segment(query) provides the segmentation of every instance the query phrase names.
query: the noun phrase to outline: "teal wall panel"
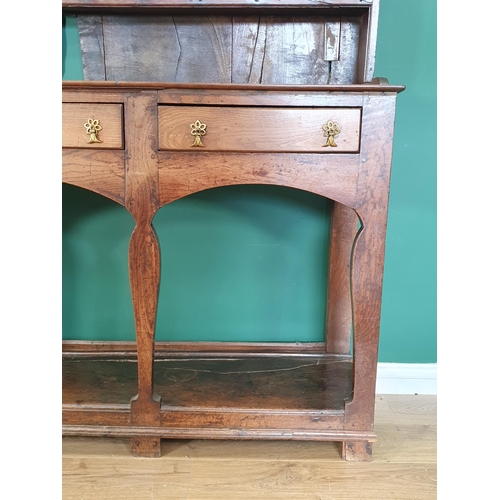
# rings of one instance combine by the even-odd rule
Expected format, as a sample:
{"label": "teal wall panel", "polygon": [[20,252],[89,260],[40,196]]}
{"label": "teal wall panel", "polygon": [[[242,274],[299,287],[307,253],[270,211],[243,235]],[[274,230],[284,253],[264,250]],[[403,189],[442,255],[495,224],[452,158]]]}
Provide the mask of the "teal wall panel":
{"label": "teal wall panel", "polygon": [[62,73],[63,80],[84,80],[81,54],[80,50],[78,28],[76,16],[63,16],[62,43]]}
{"label": "teal wall panel", "polygon": [[388,78],[389,82],[406,85],[406,90],[398,96],[387,239],[379,359],[383,361],[406,362],[436,362],[437,287],[436,283],[437,265],[436,176],[437,154],[437,43],[436,0],[381,0],[375,75]]}
{"label": "teal wall panel", "polygon": [[[154,220],[162,251],[162,270],[157,327],[157,340],[307,341],[323,341],[325,305],[329,201],[298,190],[266,186],[235,186],[206,191],[175,202],[161,209]],[[436,0],[381,0],[375,75],[389,78],[390,83],[407,85],[407,90],[398,96],[384,284],[379,360],[389,362],[436,362]],[[104,340],[134,340],[133,318],[127,271],[128,242],[134,223],[128,211],[109,200],[72,186],[63,186],[63,338],[69,339]],[[83,79],[76,18],[67,16],[63,29],[63,79]]]}

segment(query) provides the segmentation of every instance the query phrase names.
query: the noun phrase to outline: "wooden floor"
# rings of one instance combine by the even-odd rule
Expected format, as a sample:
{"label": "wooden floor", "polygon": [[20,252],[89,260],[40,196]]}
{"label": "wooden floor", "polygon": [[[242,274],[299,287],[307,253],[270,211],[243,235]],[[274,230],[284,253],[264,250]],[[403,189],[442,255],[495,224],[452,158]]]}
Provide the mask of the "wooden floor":
{"label": "wooden floor", "polygon": [[339,443],[248,441],[162,441],[162,458],[153,459],[135,458],[130,455],[130,441],[110,438],[63,438],[62,469],[62,482],[63,500],[97,499],[102,500],[170,499],[174,500],[229,500],[278,499],[338,500],[345,499],[424,500],[435,499],[437,495],[436,432],[436,396],[420,395],[377,395],[375,430],[379,440],[373,445],[373,460],[367,464],[341,461]]}

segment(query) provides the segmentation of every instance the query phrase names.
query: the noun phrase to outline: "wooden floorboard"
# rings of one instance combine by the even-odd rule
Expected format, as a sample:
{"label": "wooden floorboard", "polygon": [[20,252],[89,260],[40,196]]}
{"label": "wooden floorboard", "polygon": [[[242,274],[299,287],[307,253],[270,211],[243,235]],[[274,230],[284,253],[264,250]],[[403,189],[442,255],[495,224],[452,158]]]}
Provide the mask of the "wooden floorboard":
{"label": "wooden floorboard", "polygon": [[306,499],[321,500],[364,499],[425,500],[436,499],[436,396],[420,395],[378,395],[376,405],[376,431],[379,441],[373,445],[373,460],[368,463],[342,462],[338,443],[302,442],[162,440],[162,457],[157,459],[135,458],[130,456],[130,440],[107,438],[63,438],[62,463],[63,500],[97,499],[102,500],[168,499],[201,500]]}

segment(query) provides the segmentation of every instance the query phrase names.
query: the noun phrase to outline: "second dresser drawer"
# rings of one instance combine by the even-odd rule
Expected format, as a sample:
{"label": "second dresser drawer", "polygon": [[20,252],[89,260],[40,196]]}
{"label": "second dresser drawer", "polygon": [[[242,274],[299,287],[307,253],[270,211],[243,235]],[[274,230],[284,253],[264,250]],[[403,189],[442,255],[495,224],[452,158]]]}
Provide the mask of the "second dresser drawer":
{"label": "second dresser drawer", "polygon": [[293,108],[185,106],[161,105],[158,110],[159,118],[159,150],[194,150],[252,152],[282,152],[355,153],[359,151],[361,108]]}
{"label": "second dresser drawer", "polygon": [[62,146],[66,148],[88,148],[111,149],[123,149],[123,108],[122,104],[65,103],[62,104]]}

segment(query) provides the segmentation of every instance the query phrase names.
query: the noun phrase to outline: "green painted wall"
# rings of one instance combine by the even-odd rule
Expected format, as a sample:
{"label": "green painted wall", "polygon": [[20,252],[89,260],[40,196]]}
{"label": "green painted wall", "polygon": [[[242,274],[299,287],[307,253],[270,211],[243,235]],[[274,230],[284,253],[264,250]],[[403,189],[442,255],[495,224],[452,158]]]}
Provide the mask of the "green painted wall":
{"label": "green painted wall", "polygon": [[390,83],[406,84],[407,89],[398,96],[386,254],[379,361],[410,362],[436,362],[437,293],[436,288],[437,260],[436,254],[437,238],[436,206],[437,124],[436,116],[437,100],[437,83],[436,0],[381,0],[375,75],[387,77]]}
{"label": "green painted wall", "polygon": [[[157,325],[157,340],[319,341],[323,339],[324,324],[329,201],[301,191],[269,186],[235,186],[202,192],[161,208],[154,220],[162,251],[162,274]],[[389,362],[436,362],[436,0],[382,0],[375,75],[389,78],[390,83],[407,85],[407,89],[398,100],[387,244],[379,360]],[[65,339],[134,340],[134,327],[127,272],[128,242],[135,223],[125,209],[96,194],[63,184],[63,335]],[[63,79],[83,79],[76,21],[69,16],[63,26]]]}

